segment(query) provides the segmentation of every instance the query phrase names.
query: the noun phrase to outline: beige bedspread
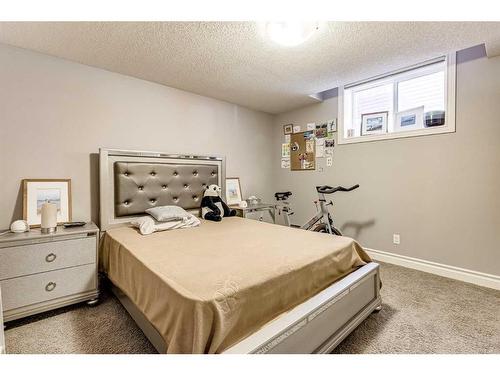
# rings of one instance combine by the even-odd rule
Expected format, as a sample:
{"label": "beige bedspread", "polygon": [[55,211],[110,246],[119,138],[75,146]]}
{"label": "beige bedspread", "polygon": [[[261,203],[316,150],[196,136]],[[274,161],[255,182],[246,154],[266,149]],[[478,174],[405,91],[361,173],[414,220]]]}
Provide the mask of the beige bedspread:
{"label": "beige bedspread", "polygon": [[234,217],[230,217],[219,223],[202,221],[201,227],[154,233],[148,236],[140,235],[136,229],[126,227],[108,230],[101,244],[101,265],[112,282],[122,290],[144,314],[162,336],[167,344],[169,353],[215,353],[220,352],[257,330],[267,322],[309,298],[337,280],[370,261],[369,257],[355,241],[346,237],[339,237]]}

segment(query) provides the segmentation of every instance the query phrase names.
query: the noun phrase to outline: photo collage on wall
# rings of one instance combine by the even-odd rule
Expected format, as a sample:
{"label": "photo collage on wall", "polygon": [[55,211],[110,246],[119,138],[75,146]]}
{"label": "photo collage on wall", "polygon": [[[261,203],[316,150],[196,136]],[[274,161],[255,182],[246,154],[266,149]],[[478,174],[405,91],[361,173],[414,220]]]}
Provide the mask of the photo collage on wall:
{"label": "photo collage on wall", "polygon": [[333,150],[335,145],[334,134],[337,130],[337,119],[333,119],[318,123],[307,123],[304,130],[301,125],[287,124],[283,126],[284,140],[281,147],[281,168],[285,169],[296,170],[315,170],[318,159],[326,158],[326,166],[330,168],[333,164]]}

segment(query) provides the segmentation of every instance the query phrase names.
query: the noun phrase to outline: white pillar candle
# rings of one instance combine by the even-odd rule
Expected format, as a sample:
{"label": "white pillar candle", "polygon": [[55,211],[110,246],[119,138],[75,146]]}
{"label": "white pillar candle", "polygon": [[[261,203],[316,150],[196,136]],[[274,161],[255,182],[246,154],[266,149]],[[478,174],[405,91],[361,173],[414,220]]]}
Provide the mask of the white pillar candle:
{"label": "white pillar candle", "polygon": [[57,205],[52,203],[47,202],[42,205],[41,210],[41,228],[43,229],[54,228],[57,226]]}

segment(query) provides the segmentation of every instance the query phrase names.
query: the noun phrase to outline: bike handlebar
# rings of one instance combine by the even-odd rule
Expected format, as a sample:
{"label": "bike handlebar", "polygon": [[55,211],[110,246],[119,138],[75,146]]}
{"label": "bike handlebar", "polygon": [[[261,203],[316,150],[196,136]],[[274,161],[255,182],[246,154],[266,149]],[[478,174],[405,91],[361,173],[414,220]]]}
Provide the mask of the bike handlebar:
{"label": "bike handlebar", "polygon": [[287,200],[288,198],[288,197],[292,195],[292,192],[288,191],[286,192],[276,192],[275,195],[276,200]]}
{"label": "bike handlebar", "polygon": [[317,186],[316,189],[318,193],[327,194],[331,194],[340,191],[346,192],[354,190],[358,188],[360,184],[357,184],[349,188],[346,188],[342,186],[332,187],[327,185]]}

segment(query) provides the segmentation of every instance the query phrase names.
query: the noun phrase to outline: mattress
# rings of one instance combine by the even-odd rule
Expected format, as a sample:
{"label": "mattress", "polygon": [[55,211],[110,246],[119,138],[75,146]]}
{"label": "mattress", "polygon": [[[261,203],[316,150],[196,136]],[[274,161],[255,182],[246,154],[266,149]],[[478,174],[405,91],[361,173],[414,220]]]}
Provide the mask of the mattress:
{"label": "mattress", "polygon": [[120,288],[147,318],[165,340],[168,353],[219,353],[256,331],[268,322],[311,297],[336,281],[372,260],[353,239],[291,228],[237,217],[229,217],[220,222],[203,221],[200,227],[161,232],[143,237],[135,228],[124,227],[108,230],[101,243],[101,267],[111,281]]}

